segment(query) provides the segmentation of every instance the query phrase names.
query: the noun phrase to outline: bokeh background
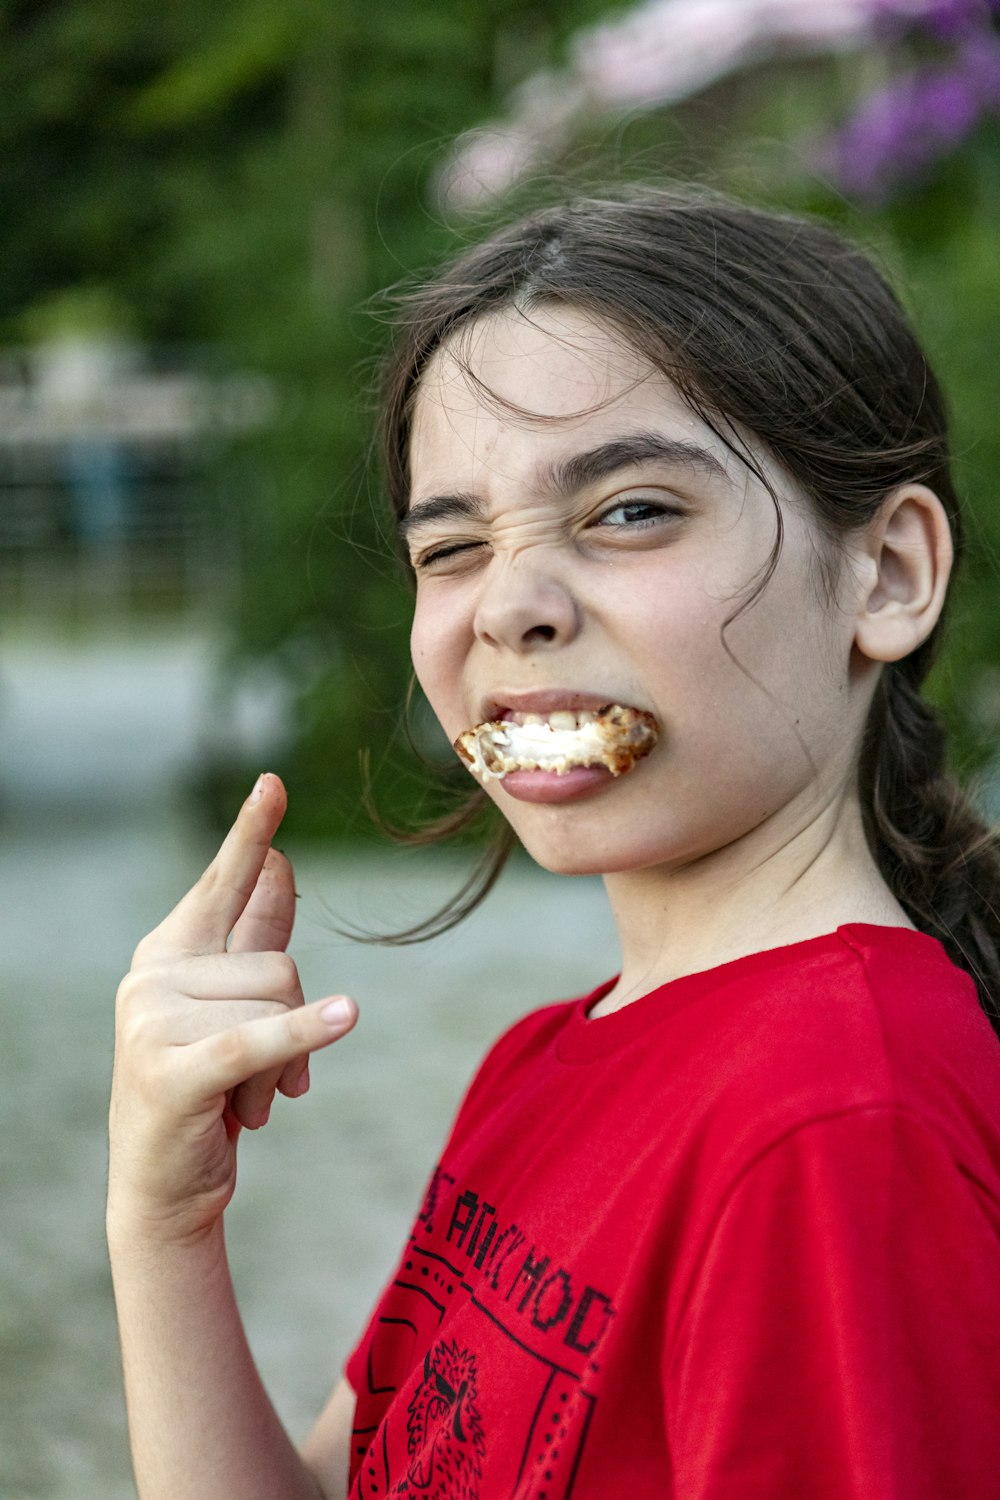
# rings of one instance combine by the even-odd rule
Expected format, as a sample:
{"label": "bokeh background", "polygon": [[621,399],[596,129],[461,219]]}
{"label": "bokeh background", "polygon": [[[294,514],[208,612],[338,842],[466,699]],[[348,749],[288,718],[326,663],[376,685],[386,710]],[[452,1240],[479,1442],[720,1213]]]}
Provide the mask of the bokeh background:
{"label": "bokeh background", "polygon": [[[198,873],[226,821],[263,765],[283,773],[292,794],[283,844],[296,861],[301,907],[296,949],[308,994],[350,989],[364,1008],[357,1035],[317,1065],[313,1092],[245,1143],[229,1241],[252,1339],[281,1412],[299,1435],[323,1399],[390,1261],[467,1075],[492,1034],[531,1005],[596,984],[616,967],[614,939],[594,882],[558,882],[519,862],[469,926],[420,950],[358,947],[338,936],[337,925],[402,926],[425,915],[463,879],[474,851],[418,856],[378,844],[363,805],[362,751],[369,750],[377,801],[390,819],[413,821],[433,798],[398,722],[406,688],[407,590],[391,559],[371,450],[371,379],[391,311],[385,292],[518,209],[564,189],[633,180],[705,180],[760,202],[826,214],[864,240],[898,281],[950,392],[971,551],[934,692],[954,731],[957,763],[993,816],[1000,807],[1000,423],[1000,15],[990,0],[651,0],[636,7],[585,0],[178,0],[145,10],[122,0],[0,0],[0,871],[0,1498],[14,1500],[131,1495],[110,1291],[101,1231],[112,996],[134,943]],[[437,748],[418,710],[417,746]]]}

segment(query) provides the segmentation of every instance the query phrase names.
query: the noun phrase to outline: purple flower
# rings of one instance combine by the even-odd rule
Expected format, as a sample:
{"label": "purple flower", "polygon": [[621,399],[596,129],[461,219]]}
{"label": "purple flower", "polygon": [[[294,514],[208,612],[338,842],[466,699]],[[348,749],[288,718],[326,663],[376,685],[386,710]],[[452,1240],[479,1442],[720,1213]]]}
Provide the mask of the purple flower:
{"label": "purple flower", "polygon": [[868,98],[827,149],[826,159],[843,187],[855,196],[875,202],[885,201],[898,184],[916,177],[959,144],[987,114],[1000,114],[1000,46],[995,44],[988,55],[979,43],[973,60],[964,54],[948,67],[909,73]]}
{"label": "purple flower", "polygon": [[894,40],[903,34],[915,31],[922,31],[941,41],[949,42],[969,33],[989,26],[991,16],[1000,13],[1000,0],[873,0],[871,18],[876,30],[884,37]]}
{"label": "purple flower", "polygon": [[1000,13],[1000,0],[938,0],[921,15],[921,25],[948,43],[946,61],[903,74],[862,102],[855,115],[826,146],[820,156],[847,192],[871,202],[885,202],[899,184],[918,178],[936,161],[957,147],[987,115],[1000,115],[1000,38],[991,26],[991,14]]}
{"label": "purple flower", "polygon": [[989,25],[991,12],[996,8],[991,0],[936,0],[923,20],[924,28],[943,41],[954,41],[967,34]]}
{"label": "purple flower", "polygon": [[973,81],[960,70],[925,77],[919,98],[923,109],[923,127],[921,134],[936,145],[954,145],[961,141],[977,122],[981,109],[981,103]]}
{"label": "purple flower", "polygon": [[957,52],[960,67],[973,85],[984,108],[996,108],[1000,101],[1000,39],[993,32],[980,32],[963,41]]}

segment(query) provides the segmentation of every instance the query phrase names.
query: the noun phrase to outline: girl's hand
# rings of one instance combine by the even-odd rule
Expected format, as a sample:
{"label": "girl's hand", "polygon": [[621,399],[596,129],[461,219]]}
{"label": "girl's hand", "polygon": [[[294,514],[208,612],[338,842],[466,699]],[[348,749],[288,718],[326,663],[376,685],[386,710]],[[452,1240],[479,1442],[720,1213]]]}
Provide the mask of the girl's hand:
{"label": "girl's hand", "polygon": [[293,1098],[308,1087],[307,1055],[349,1032],[358,1016],[353,1002],[341,996],[305,1006],[295,965],[285,952],[294,917],[295,888],[289,862],[269,846],[287,805],[280,779],[265,774],[258,782],[209,868],[166,919],[140,943],[118,993],[115,1061],[110,1124],[109,1227],[172,1240],[187,1239],[207,1231],[218,1220],[235,1190],[236,1141],[241,1124],[254,1128],[265,1123],[276,1086]]}

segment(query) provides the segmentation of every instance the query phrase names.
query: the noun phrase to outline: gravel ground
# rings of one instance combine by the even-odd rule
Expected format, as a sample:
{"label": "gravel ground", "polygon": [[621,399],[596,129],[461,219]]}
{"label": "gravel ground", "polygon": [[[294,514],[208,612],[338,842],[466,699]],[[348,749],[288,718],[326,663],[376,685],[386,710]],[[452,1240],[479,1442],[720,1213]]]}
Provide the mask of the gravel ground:
{"label": "gravel ground", "polygon": [[[197,749],[214,648],[204,637],[67,644],[9,639],[0,650],[0,1017],[4,1079],[0,1097],[0,1167],[4,1231],[0,1239],[0,1497],[4,1500],[121,1500],[132,1495],[102,1218],[113,992],[134,943],[194,878],[212,850],[178,811],[173,787]],[[463,929],[422,948],[396,951],[350,945],[333,932],[334,919],[406,921],[430,909],[461,872],[453,859],[291,849],[302,897],[294,949],[309,998],[338,989],[355,994],[363,1015],[354,1036],[315,1061],[313,1091],[301,1102],[278,1101],[269,1128],[243,1142],[240,1186],[229,1216],[229,1248],[252,1345],[279,1410],[297,1437],[315,1416],[397,1251],[453,1109],[479,1055],[504,1023],[540,1002],[590,987],[615,969],[617,949],[597,882],[555,880],[525,863],[512,870],[490,901]]]}

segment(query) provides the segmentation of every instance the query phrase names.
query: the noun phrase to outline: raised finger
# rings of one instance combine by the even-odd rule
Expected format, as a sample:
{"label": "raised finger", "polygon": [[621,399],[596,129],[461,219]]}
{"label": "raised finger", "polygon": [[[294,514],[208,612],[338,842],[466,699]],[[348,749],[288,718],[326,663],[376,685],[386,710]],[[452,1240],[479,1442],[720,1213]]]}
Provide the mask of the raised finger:
{"label": "raised finger", "polygon": [[215,858],[195,885],[156,929],[140,943],[135,955],[137,963],[171,953],[203,954],[222,951],[230,934],[254,892],[286,805],[286,793],[278,776],[264,772],[242,806]]}

